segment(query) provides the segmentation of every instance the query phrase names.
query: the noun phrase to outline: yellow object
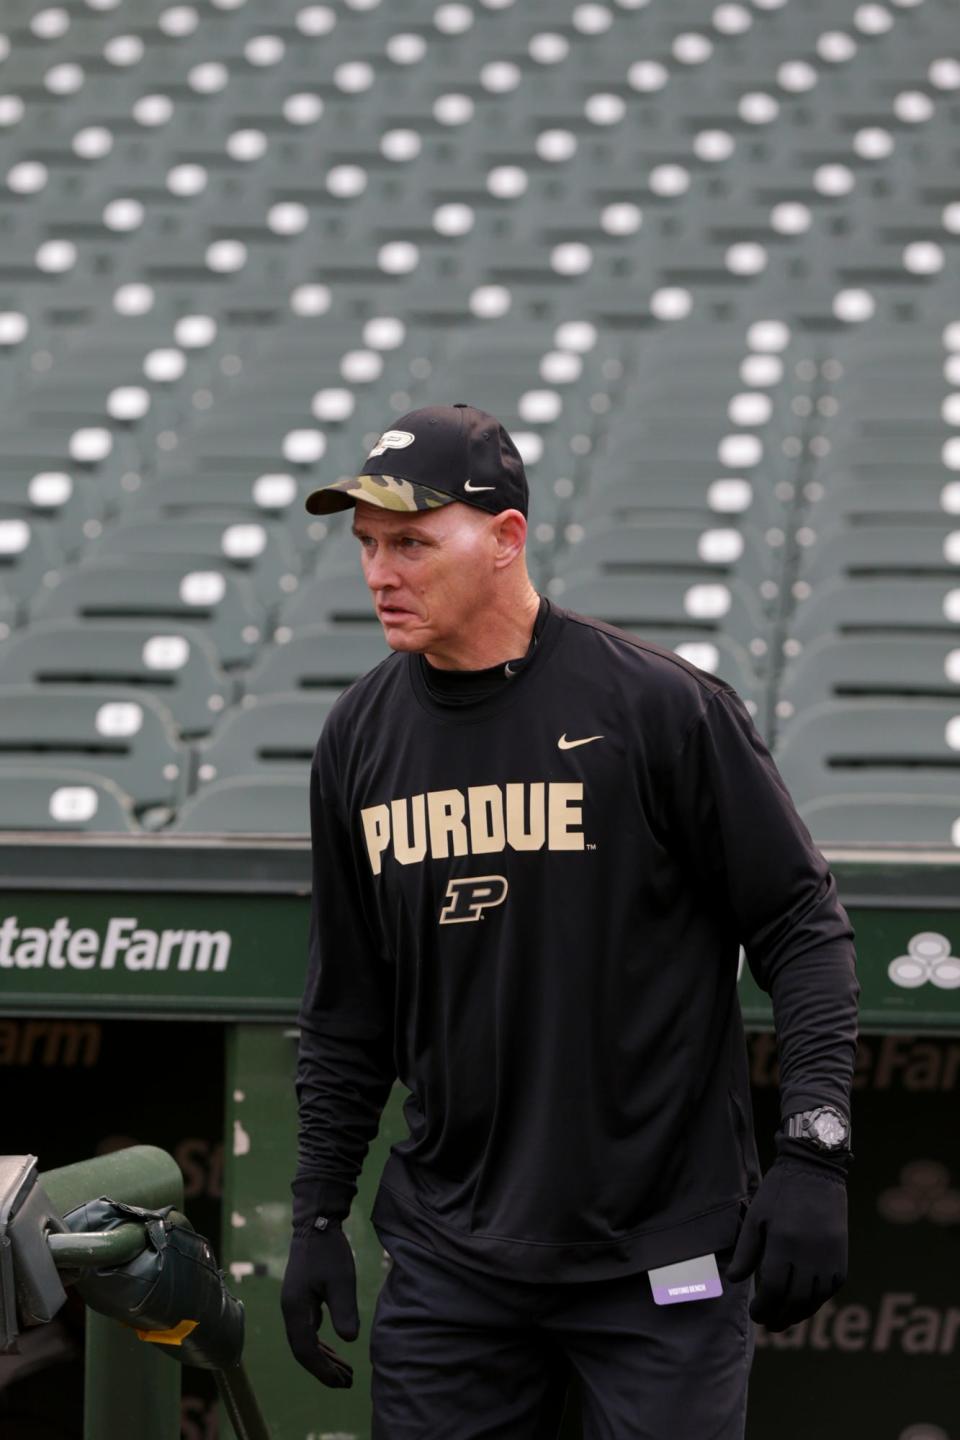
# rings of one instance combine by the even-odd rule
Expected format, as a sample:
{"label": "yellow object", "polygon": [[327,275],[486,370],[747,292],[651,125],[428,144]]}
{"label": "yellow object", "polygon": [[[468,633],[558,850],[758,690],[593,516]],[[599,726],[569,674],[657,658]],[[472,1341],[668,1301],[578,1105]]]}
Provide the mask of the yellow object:
{"label": "yellow object", "polygon": [[180,1345],[185,1338],[196,1328],[198,1321],[194,1320],[182,1320],[173,1328],[162,1331],[155,1330],[149,1331],[137,1329],[136,1334],[141,1340],[153,1343],[175,1345]]}

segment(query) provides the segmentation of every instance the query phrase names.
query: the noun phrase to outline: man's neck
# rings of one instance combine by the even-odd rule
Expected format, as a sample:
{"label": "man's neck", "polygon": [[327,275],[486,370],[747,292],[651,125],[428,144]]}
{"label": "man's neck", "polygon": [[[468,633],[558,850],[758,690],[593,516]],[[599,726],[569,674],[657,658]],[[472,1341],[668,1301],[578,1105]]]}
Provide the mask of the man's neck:
{"label": "man's neck", "polygon": [[457,645],[445,647],[441,650],[423,652],[425,660],[434,668],[445,670],[481,670],[490,668],[525,655],[530,644],[540,605],[540,596],[531,584],[528,592],[519,602],[492,612],[484,612],[483,627],[476,635],[459,637]]}

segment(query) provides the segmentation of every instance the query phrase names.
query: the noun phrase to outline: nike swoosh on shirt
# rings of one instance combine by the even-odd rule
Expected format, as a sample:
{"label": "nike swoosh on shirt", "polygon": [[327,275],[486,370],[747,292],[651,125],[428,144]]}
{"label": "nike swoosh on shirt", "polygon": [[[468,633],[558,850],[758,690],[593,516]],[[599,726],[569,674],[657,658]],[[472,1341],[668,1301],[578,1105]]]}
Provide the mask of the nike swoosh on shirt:
{"label": "nike swoosh on shirt", "polygon": [[606,737],[602,735],[596,735],[574,740],[567,740],[565,732],[558,740],[558,748],[562,750],[569,750],[592,742]]}
{"label": "nike swoosh on shirt", "polygon": [[480,486],[472,485],[469,480],[464,483],[464,489],[471,493],[477,493],[481,491],[492,491],[497,487],[491,486]]}

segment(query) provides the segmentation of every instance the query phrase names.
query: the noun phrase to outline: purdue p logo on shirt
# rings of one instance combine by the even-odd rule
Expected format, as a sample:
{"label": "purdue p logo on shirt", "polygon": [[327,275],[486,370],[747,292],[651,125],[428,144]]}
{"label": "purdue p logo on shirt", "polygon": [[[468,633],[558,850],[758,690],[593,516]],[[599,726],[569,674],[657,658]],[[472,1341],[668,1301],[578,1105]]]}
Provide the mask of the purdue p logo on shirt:
{"label": "purdue p logo on shirt", "polygon": [[508,892],[508,883],[505,877],[497,875],[453,878],[447,886],[446,894],[447,902],[439,915],[439,924],[446,924],[476,921],[482,918],[484,910],[502,904]]}

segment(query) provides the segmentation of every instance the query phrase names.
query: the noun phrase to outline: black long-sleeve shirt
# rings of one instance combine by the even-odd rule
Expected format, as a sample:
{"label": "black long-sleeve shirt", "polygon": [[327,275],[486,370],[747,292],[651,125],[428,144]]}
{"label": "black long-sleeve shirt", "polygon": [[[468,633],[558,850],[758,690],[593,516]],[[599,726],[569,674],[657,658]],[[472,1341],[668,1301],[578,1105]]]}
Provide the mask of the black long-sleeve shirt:
{"label": "black long-sleeve shirt", "polygon": [[657,1266],[731,1244],[759,1176],[736,977],[740,944],[758,984],[772,996],[780,1054],[782,1115],[829,1101],[848,1114],[856,1038],[857,986],[852,929],[833,882],[741,700],[729,685],[653,644],[548,604],[537,643],[508,684],[468,704],[446,705],[425,681],[422,657],[395,653],[347,691],[329,714],[311,768],[313,899],[297,1084],[301,1118],[298,1204],[317,1213],[345,1214],[394,1078],[410,1090],[404,1109],[410,1135],[391,1147],[371,1217],[379,1231],[405,1234],[468,1265],[530,1279],[602,1278]]}

